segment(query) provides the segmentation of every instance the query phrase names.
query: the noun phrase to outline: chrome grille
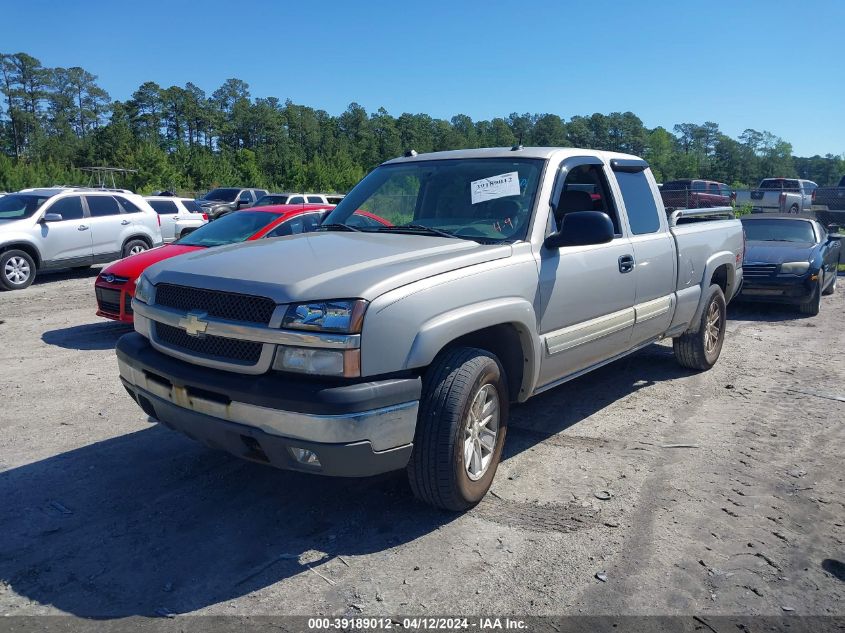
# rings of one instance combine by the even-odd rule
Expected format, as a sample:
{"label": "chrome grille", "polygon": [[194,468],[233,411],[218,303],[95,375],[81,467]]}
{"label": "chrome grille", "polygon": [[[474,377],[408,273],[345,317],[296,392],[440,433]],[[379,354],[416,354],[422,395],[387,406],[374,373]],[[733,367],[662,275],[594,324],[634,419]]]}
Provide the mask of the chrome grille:
{"label": "chrome grille", "polygon": [[183,329],[156,322],[155,327],[155,336],[158,342],[174,349],[204,356],[217,360],[244,365],[255,365],[258,361],[264,346],[260,343],[213,336],[198,337],[190,336]]}
{"label": "chrome grille", "polygon": [[759,279],[773,276],[776,272],[779,264],[743,264],[743,277],[747,279]]}
{"label": "chrome grille", "polygon": [[210,316],[229,320],[253,323],[269,324],[272,315],[276,306],[275,302],[269,298],[242,294],[216,291],[169,284],[159,284],[156,288],[155,300],[156,304],[184,311],[205,311]]}

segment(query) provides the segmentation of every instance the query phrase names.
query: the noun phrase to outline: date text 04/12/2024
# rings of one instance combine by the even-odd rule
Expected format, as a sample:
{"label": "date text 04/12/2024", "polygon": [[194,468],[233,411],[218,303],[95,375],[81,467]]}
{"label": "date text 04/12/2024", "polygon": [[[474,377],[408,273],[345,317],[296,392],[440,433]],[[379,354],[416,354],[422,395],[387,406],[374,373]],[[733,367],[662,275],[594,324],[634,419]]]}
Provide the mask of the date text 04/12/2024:
{"label": "date text 04/12/2024", "polygon": [[365,617],[355,617],[351,618],[308,618],[308,630],[362,630],[367,631],[392,629],[417,630],[439,630],[446,631],[469,630],[489,631],[500,630],[525,630],[527,625],[524,620],[507,617],[503,618],[491,617],[468,618],[464,617],[407,617],[403,618]]}

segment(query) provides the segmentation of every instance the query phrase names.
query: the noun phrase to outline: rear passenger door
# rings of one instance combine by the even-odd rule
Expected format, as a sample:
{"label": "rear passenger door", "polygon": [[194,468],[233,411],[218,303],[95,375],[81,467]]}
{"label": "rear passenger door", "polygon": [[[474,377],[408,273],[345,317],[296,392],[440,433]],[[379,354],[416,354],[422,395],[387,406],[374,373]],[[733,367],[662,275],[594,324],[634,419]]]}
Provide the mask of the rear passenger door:
{"label": "rear passenger door", "polygon": [[656,203],[657,189],[645,162],[612,160],[611,165],[627,219],[634,256],[634,269],[632,277],[636,288],[634,309],[635,321],[631,341],[633,347],[660,336],[668,329],[673,313],[677,275],[674,239],[669,232],[666,215]]}
{"label": "rear passenger door", "polygon": [[149,203],[159,216],[163,242],[170,242],[176,239],[176,225],[179,210],[175,202],[170,200],[148,200]]}
{"label": "rear passenger door", "polygon": [[88,208],[93,247],[93,256],[102,258],[107,255],[112,255],[116,258],[120,256],[122,245],[122,236],[129,228],[132,223],[131,219],[121,212],[121,208],[115,198],[110,195],[86,195],[84,198]]}

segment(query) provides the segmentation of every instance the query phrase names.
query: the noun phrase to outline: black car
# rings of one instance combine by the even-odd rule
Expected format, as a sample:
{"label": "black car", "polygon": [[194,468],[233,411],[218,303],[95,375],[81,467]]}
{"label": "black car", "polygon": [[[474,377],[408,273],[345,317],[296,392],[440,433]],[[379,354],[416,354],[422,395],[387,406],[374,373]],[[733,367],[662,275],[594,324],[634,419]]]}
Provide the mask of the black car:
{"label": "black car", "polygon": [[842,235],[828,232],[815,218],[790,215],[761,214],[741,218],[746,237],[746,247],[743,265],[743,285],[739,300],[798,304],[803,314],[818,315],[822,295],[833,294],[836,288]]}

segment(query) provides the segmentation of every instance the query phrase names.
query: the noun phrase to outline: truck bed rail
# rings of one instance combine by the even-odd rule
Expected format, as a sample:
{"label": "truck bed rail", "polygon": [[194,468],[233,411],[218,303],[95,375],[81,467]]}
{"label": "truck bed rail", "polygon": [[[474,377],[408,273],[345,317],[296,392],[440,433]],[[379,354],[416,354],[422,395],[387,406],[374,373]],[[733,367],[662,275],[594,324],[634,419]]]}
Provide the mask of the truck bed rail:
{"label": "truck bed rail", "polygon": [[670,227],[676,226],[684,220],[692,220],[690,221],[713,219],[734,219],[735,215],[733,207],[726,206],[724,207],[718,207],[694,209],[681,209],[673,211],[669,217],[669,223]]}

